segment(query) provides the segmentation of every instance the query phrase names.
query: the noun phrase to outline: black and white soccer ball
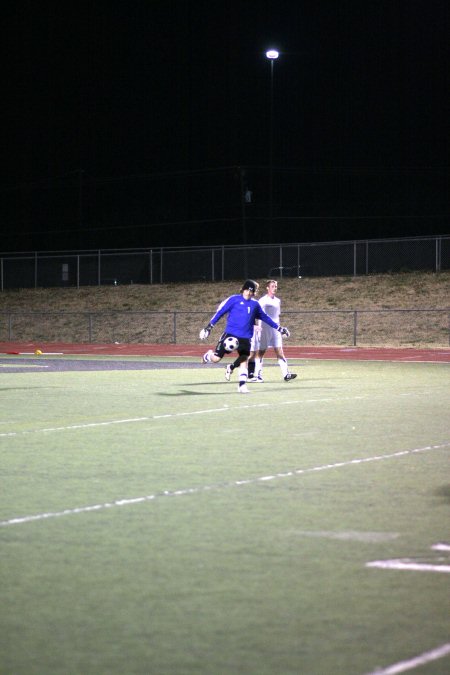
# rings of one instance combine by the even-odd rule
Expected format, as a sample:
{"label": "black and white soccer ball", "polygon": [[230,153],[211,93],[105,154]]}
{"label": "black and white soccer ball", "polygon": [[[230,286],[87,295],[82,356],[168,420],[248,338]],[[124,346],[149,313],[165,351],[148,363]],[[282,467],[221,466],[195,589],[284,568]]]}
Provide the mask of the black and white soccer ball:
{"label": "black and white soccer ball", "polygon": [[239,344],[239,342],[237,338],[231,336],[227,336],[229,337],[226,337],[223,343],[225,351],[229,353],[232,352],[238,348]]}

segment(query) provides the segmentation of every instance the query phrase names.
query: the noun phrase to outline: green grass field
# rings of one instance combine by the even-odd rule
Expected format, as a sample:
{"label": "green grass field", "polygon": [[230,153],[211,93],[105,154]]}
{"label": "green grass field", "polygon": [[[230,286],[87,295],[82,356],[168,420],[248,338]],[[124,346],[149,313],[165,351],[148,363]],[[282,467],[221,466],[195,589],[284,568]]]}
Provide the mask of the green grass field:
{"label": "green grass field", "polygon": [[[450,654],[441,653],[421,666],[418,657],[450,644],[449,589],[450,552],[431,549],[439,542],[450,542],[449,415],[449,364],[322,361],[290,362],[299,377],[291,383],[282,382],[278,366],[266,366],[264,384],[249,385],[250,395],[238,395],[236,381],[225,382],[222,367],[86,372],[45,372],[27,372],[27,359],[15,359],[24,369],[19,373],[0,372],[2,407],[0,430],[2,487],[0,500],[1,540],[1,673],[7,675],[189,675],[362,675],[377,671],[389,673],[389,666],[414,659],[411,668],[422,675],[450,673]],[[367,565],[375,561],[391,561],[392,569]]]}

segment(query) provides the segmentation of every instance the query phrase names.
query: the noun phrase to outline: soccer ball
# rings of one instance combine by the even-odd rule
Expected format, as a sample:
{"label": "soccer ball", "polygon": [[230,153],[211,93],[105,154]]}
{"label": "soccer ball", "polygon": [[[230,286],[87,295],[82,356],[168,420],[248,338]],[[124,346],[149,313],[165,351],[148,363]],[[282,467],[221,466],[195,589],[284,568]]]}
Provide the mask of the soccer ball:
{"label": "soccer ball", "polygon": [[231,336],[227,336],[229,337],[226,337],[223,343],[225,351],[230,353],[237,349],[239,345],[239,342],[237,338]]}

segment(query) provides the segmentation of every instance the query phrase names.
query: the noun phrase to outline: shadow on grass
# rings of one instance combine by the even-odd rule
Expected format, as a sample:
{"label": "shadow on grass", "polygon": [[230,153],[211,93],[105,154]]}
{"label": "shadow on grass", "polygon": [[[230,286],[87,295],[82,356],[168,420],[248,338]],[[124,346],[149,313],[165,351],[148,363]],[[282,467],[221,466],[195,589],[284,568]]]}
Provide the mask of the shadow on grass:
{"label": "shadow on grass", "polygon": [[[157,395],[166,397],[185,396],[207,396],[218,395],[222,396],[224,392],[218,392],[194,391],[183,389],[173,393],[167,392],[161,392]],[[237,393],[234,390],[233,393]],[[208,384],[207,382],[203,384]]]}
{"label": "shadow on grass", "polygon": [[[271,382],[269,387],[264,387],[260,384],[254,387],[250,384],[249,386],[250,394],[258,392],[270,394],[275,391],[286,390],[299,392],[304,391],[333,390],[336,388],[332,386],[325,387],[321,386],[316,387],[312,386],[300,387],[293,384],[280,381],[279,383],[275,383]],[[176,392],[160,392],[156,395],[165,397],[186,396],[209,396],[218,395],[222,396],[225,392],[221,391],[195,391],[191,389],[181,389]],[[200,382],[196,383],[190,383],[186,385],[192,388],[216,386],[226,386],[231,390],[227,393],[235,395],[239,393],[237,387],[237,382],[231,384],[228,382]],[[301,381],[297,384],[302,384],[306,381]]]}
{"label": "shadow on grass", "polygon": [[443,498],[445,500],[450,503],[450,484],[446,484],[441,486],[436,490],[435,494],[439,497]]}

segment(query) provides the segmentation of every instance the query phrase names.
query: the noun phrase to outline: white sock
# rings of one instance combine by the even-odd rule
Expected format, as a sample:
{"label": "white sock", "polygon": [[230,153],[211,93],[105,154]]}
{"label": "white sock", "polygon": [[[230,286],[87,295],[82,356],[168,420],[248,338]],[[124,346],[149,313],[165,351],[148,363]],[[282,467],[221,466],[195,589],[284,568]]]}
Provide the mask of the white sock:
{"label": "white sock", "polygon": [[284,377],[287,375],[288,371],[288,367],[287,362],[286,360],[282,358],[278,358],[278,363],[281,369],[283,377]]}
{"label": "white sock", "polygon": [[248,371],[246,362],[245,362],[239,366],[239,386],[242,386],[247,384],[248,375]]}
{"label": "white sock", "polygon": [[260,358],[256,357],[255,358],[255,374],[257,377],[261,377],[262,375],[262,362]]}

